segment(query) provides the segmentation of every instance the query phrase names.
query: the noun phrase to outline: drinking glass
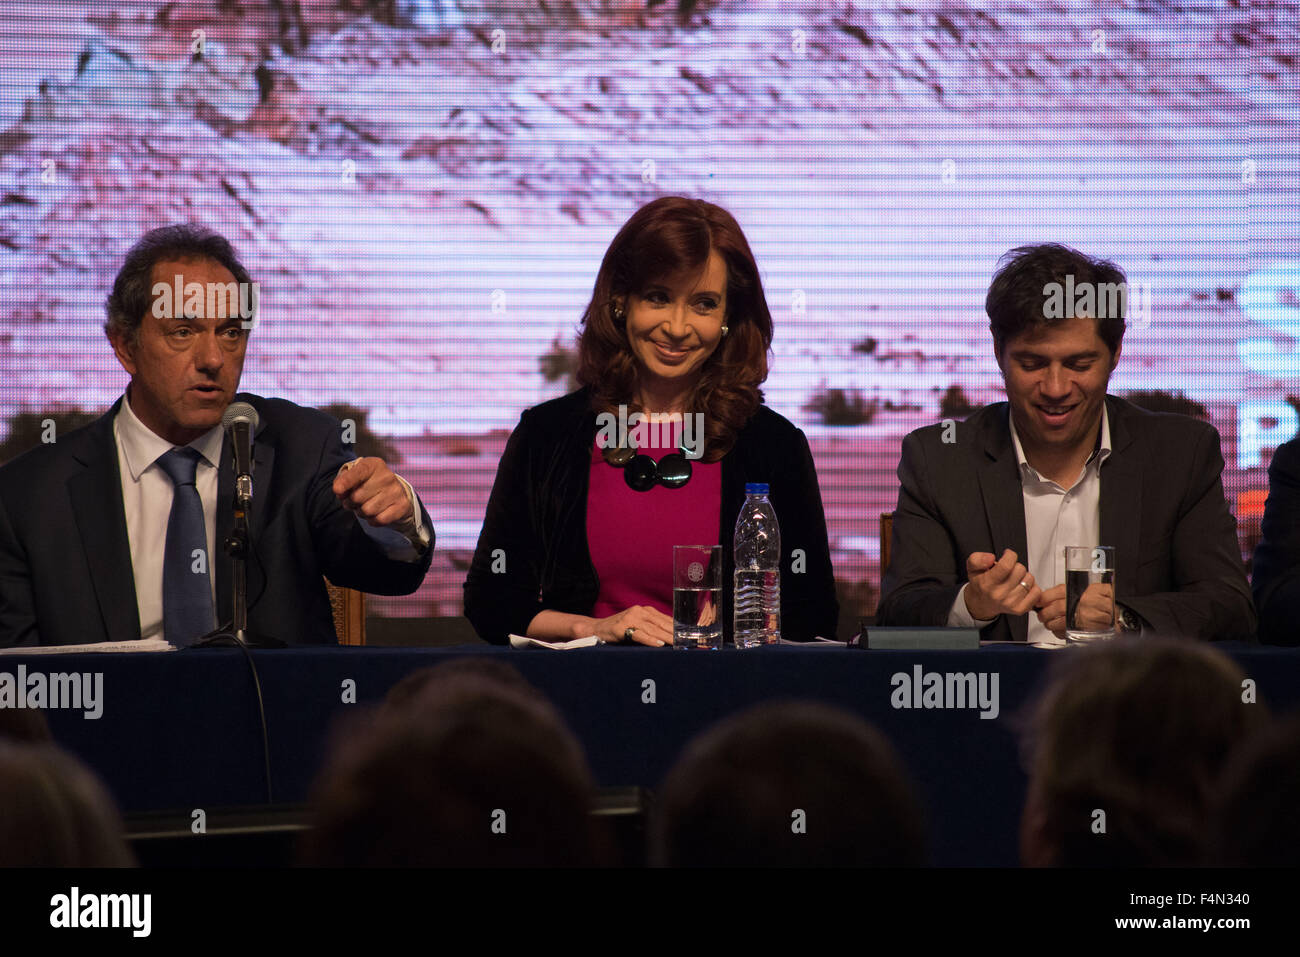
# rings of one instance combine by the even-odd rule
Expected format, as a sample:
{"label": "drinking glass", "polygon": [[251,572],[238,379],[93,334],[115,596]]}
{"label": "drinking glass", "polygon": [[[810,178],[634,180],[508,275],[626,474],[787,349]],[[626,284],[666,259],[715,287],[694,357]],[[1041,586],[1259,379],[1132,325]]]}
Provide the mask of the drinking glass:
{"label": "drinking glass", "polygon": [[1065,546],[1066,604],[1066,633],[1068,643],[1082,643],[1113,637],[1115,632],[1114,580],[1115,568],[1115,548],[1110,546]]}
{"label": "drinking glass", "polygon": [[674,545],[674,615],[674,647],[690,649],[717,649],[721,646],[723,634],[720,604],[722,573],[722,546]]}

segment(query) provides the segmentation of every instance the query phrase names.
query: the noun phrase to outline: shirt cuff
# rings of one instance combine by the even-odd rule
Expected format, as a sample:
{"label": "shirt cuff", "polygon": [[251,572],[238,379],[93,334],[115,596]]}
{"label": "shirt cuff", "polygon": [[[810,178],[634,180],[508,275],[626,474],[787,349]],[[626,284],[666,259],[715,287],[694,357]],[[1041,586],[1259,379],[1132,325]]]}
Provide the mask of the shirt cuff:
{"label": "shirt cuff", "polygon": [[406,490],[412,509],[412,518],[396,526],[408,539],[415,546],[422,552],[430,545],[430,533],[423,521],[423,516],[421,504],[412,486],[399,475],[396,476]]}
{"label": "shirt cuff", "polygon": [[960,589],[949,612],[947,623],[947,627],[973,627],[981,629],[992,623],[995,619],[980,620],[974,618],[969,612],[963,597],[969,582]]}

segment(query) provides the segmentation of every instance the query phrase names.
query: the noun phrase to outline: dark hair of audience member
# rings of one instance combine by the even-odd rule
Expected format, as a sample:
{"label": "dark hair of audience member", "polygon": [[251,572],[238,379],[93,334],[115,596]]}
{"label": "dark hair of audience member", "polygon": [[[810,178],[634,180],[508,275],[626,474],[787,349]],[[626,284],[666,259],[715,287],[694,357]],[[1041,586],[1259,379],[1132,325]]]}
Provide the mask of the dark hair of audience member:
{"label": "dark hair of audience member", "polygon": [[915,793],[892,747],[880,733],[856,715],[818,703],[779,702],[755,706],[721,721],[689,743],[664,782],[652,830],[651,863],[664,866],[912,866],[925,862],[923,825]]}
{"label": "dark hair of audience member", "polygon": [[53,743],[53,738],[44,711],[38,708],[0,708],[0,742],[5,741],[31,743]]}
{"label": "dark hair of audience member", "polygon": [[313,828],[303,843],[301,861],[312,866],[556,866],[597,864],[600,851],[590,817],[595,789],[580,746],[549,702],[485,675],[461,674],[433,680],[409,698],[385,705],[339,738],[314,790]]}
{"label": "dark hair of audience member", "polygon": [[0,740],[0,843],[0,867],[92,868],[133,866],[135,862],[125,842],[123,822],[110,796],[93,773],[78,760],[50,744],[33,744]]}
{"label": "dark hair of audience member", "polygon": [[1214,803],[1214,819],[1207,857],[1208,865],[1223,867],[1294,867],[1300,864],[1300,713],[1267,728],[1240,749],[1229,764]]}
{"label": "dark hair of audience member", "polygon": [[542,702],[548,702],[542,692],[533,685],[513,666],[494,657],[467,655],[448,660],[435,666],[421,668],[409,673],[391,687],[384,700],[384,708],[403,707],[416,700],[430,687],[440,682],[457,679],[464,676],[478,677],[496,682]]}
{"label": "dark hair of audience member", "polygon": [[1031,777],[1021,825],[1021,862],[1031,866],[1187,866],[1199,863],[1209,822],[1210,803],[1219,778],[1234,749],[1268,718],[1262,704],[1243,702],[1243,673],[1229,657],[1206,644],[1151,636],[1119,639],[1068,652],[1053,670],[1043,693],[1031,705],[1023,743]]}

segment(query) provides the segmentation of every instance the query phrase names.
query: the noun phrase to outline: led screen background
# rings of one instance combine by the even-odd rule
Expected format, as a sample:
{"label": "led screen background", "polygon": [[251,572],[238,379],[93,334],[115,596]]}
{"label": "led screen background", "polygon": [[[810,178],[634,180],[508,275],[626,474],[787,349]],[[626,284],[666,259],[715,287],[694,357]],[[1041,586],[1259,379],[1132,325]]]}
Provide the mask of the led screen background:
{"label": "led screen background", "polygon": [[1223,438],[1226,486],[1247,553],[1257,532],[1269,450],[1298,428],[1288,396],[1300,395],[1300,107],[1298,3],[957,3],[585,2],[76,2],[0,3],[0,416],[109,407],[127,383],[102,334],[102,303],[123,253],[148,227],[197,220],[228,235],[260,285],[261,304],[241,387],[315,406],[345,402],[363,409],[427,504],[439,538],[432,574],[414,597],[372,600],[380,615],[454,615],[503,442],[524,408],[565,392],[571,346],[605,246],[634,209],[661,194],[701,196],[728,207],[748,233],[777,328],[765,400],[807,432],[818,468],[845,615],[873,610],[878,569],[877,515],[895,505],[898,448],[905,432],[943,417],[943,396],[980,404],[1002,397],[982,300],[999,255],[1019,244],[1057,240],[1115,260],[1150,293],[1150,308],[1130,323],[1111,393],[1163,389],[1201,404]]}

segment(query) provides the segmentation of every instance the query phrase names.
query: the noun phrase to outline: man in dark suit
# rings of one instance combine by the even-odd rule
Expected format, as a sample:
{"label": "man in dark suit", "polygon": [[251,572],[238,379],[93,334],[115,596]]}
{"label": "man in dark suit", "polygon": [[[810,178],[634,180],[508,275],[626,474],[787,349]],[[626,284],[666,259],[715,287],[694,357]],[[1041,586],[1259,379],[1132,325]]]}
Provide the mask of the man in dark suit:
{"label": "man in dark suit", "polygon": [[236,393],[254,315],[247,308],[251,280],[225,239],[199,227],[181,226],[153,230],[130,250],[106,303],[106,333],[131,381],[125,395],[99,420],[33,450],[0,469],[0,646],[123,641],[157,636],[184,646],[230,619],[231,566],[222,544],[231,531],[234,482],[231,445],[221,425],[222,413],[236,397],[253,405],[260,417],[253,448],[253,504],[249,513],[248,632],[294,645],[335,641],[324,575],[337,585],[383,594],[405,594],[417,589],[430,564],[433,536],[430,520],[411,488],[378,458],[355,459],[343,446],[340,424],[326,414],[283,401]]}
{"label": "man in dark suit", "polygon": [[1254,553],[1252,587],[1260,618],[1259,638],[1266,644],[1300,646],[1300,437],[1296,437],[1276,448],[1269,466],[1269,491],[1261,528],[1261,536]]}
{"label": "man in dark suit", "polygon": [[1191,417],[1152,413],[1105,393],[1120,354],[1127,286],[1119,267],[1056,244],[1012,249],[992,282],[985,305],[1009,401],[984,407],[962,423],[951,421],[917,430],[905,438],[899,467],[900,489],[878,619],[882,625],[976,626],[984,639],[1056,642],[1065,632],[1064,546],[1115,547],[1114,587],[1095,585],[1080,603],[1081,624],[1110,628],[1112,601],[1116,630],[1212,639],[1249,638],[1256,628],[1255,612],[1221,482],[1223,463],[1215,428]]}

